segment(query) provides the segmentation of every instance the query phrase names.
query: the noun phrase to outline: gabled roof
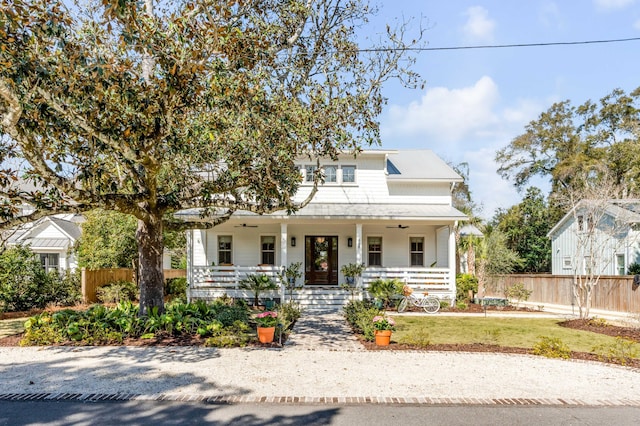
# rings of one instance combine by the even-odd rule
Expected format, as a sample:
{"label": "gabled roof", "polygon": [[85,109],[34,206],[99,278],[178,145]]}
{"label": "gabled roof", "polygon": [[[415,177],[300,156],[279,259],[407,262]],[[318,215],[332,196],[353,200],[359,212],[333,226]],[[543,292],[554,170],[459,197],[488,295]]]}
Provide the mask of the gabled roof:
{"label": "gabled roof", "polygon": [[[21,235],[10,238],[10,241],[23,243],[30,242],[37,240],[42,244],[45,244],[40,240],[46,240],[46,238],[39,238],[40,233],[47,223],[51,223],[55,227],[64,235],[66,236],[69,241],[73,242],[79,239],[81,235],[81,230],[77,223],[54,216],[47,216],[36,221],[27,229],[23,228],[17,232]],[[51,240],[57,240],[55,237]]]}
{"label": "gabled roof", "polygon": [[[640,223],[640,199],[626,199],[624,200],[610,200],[605,203],[607,203],[605,213],[610,216],[622,220],[628,224]],[[592,200],[581,200],[547,233],[547,237],[550,238],[567,222],[574,217],[576,211],[585,208],[585,204],[592,202]]]}
{"label": "gabled roof", "polygon": [[431,150],[403,150],[393,153],[389,153],[387,157],[388,180],[424,180],[454,182],[463,182],[462,177],[457,173],[445,162]]}

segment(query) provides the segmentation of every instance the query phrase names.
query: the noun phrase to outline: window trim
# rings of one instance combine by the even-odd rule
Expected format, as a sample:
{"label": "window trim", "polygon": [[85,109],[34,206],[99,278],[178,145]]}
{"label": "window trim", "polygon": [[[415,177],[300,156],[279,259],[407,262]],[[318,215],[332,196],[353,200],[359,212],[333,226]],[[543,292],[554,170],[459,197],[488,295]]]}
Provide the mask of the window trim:
{"label": "window trim", "polygon": [[[60,271],[60,257],[61,259],[60,253],[42,252],[38,252],[37,254],[40,261],[41,266],[47,273],[55,271]],[[54,257],[56,261],[53,267],[49,262],[50,257]]]}
{"label": "window trim", "polygon": [[[366,239],[367,249],[367,266],[374,266],[383,267],[383,255],[384,249],[383,251],[384,237],[381,235],[367,235]],[[370,251],[370,244],[369,240],[372,238],[380,238],[380,247],[379,251]],[[380,264],[373,264],[370,262],[371,258],[371,253],[375,254],[379,254]]]}
{"label": "window trim", "polygon": [[[425,252],[426,238],[424,235],[409,235],[409,267],[424,267],[426,262],[425,263],[426,250]],[[412,248],[412,239],[417,238],[422,240],[421,245],[422,243],[422,249],[419,251],[414,251]],[[414,252],[415,254],[422,253],[421,259],[422,263],[418,265],[413,264],[413,256]]]}
{"label": "window trim", "polygon": [[[346,164],[345,165],[341,165],[340,169],[341,171],[340,182],[343,184],[348,185],[352,185],[356,184],[357,180],[356,178],[357,172],[356,174],[357,167],[356,165]],[[344,169],[346,168],[352,168],[353,170],[353,180],[351,181],[345,181],[344,178]]]}
{"label": "window trim", "polygon": [[[277,239],[276,235],[272,234],[265,234],[260,236],[260,247],[259,245],[260,253],[260,265],[269,265],[273,266],[276,265]],[[263,238],[273,238],[273,250],[265,250],[263,244]],[[273,257],[273,262],[271,263],[266,262],[264,257],[266,253],[271,253]]]}
{"label": "window trim", "polygon": [[[227,234],[222,235],[217,235],[217,251],[218,265],[233,265],[233,235]],[[221,243],[221,239],[227,237],[230,239],[229,242],[229,249],[221,249],[220,245]],[[221,262],[221,254],[229,252],[229,262]]]}

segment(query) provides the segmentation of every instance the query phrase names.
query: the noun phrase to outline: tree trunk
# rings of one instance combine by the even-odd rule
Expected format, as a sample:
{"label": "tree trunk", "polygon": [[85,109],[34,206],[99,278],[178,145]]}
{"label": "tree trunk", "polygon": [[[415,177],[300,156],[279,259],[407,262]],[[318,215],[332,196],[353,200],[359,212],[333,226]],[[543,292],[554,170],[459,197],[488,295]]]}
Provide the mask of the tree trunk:
{"label": "tree trunk", "polygon": [[159,315],[164,312],[164,282],[162,258],[163,252],[163,243],[162,220],[160,216],[151,215],[148,221],[138,220],[138,226],[136,234],[136,238],[138,243],[139,265],[138,273],[140,290],[140,316],[147,316],[153,307],[157,307]]}

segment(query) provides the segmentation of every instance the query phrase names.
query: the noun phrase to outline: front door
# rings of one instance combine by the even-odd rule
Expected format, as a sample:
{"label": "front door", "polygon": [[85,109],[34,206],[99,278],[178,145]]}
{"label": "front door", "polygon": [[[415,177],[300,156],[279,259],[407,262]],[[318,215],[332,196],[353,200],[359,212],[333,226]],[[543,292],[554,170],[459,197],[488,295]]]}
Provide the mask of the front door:
{"label": "front door", "polygon": [[338,255],[338,236],[305,236],[305,279],[307,284],[312,285],[338,285],[338,271],[337,267]]}

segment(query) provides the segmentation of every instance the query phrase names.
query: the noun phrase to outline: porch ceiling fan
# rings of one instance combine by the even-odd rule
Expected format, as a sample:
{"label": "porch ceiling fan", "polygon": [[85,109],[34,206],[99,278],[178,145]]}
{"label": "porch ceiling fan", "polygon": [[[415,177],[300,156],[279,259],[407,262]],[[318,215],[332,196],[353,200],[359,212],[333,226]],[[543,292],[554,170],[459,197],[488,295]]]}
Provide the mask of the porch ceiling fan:
{"label": "porch ceiling fan", "polygon": [[409,226],[407,225],[402,225],[400,224],[396,226],[387,226],[386,228],[403,229],[409,228]]}
{"label": "porch ceiling fan", "polygon": [[246,223],[242,223],[244,224],[236,225],[233,227],[251,228],[256,228],[259,226],[257,225],[247,225]]}

